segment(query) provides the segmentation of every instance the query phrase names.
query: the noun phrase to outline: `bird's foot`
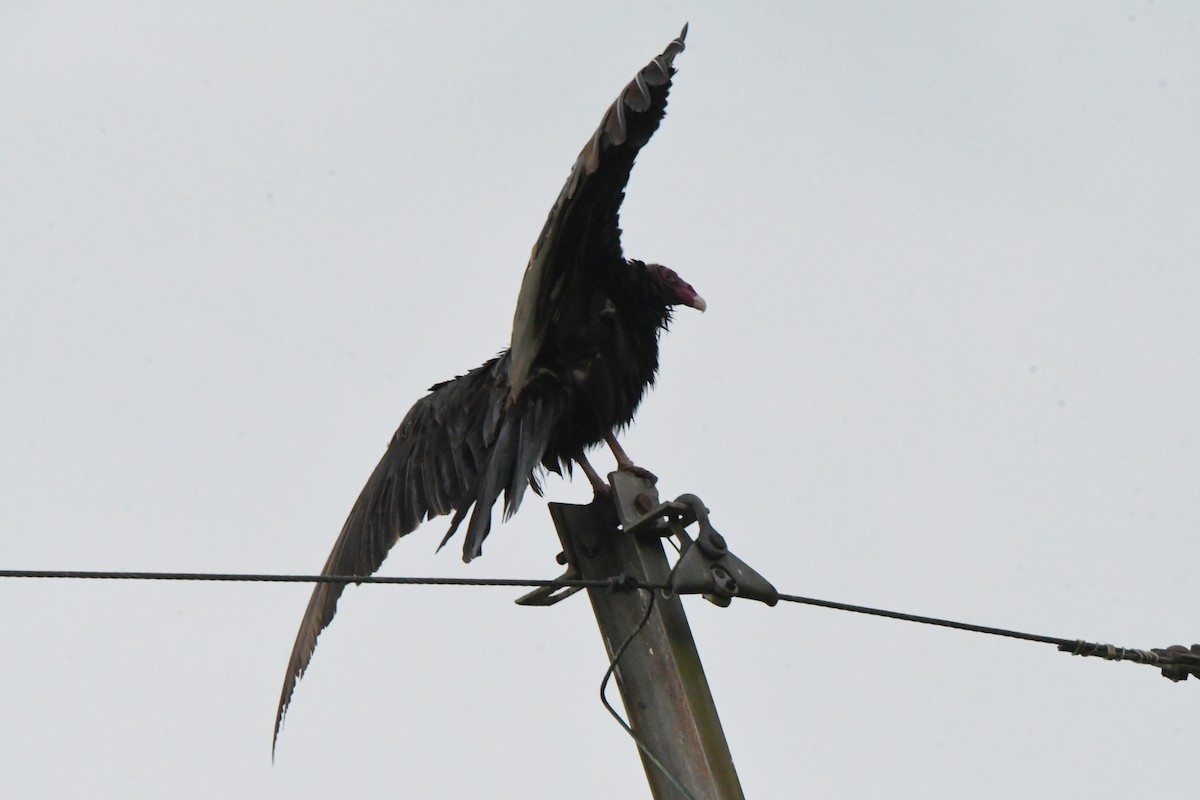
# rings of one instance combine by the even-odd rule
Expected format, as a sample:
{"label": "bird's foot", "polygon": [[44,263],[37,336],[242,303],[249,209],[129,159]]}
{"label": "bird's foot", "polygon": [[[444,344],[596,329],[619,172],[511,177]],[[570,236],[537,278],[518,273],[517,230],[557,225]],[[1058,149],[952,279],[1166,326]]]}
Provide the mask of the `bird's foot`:
{"label": "bird's foot", "polygon": [[656,475],[650,471],[631,462],[618,463],[618,470],[629,473],[648,481],[652,484],[656,484],[658,479]]}
{"label": "bird's foot", "polygon": [[617,462],[618,471],[627,472],[648,481],[653,484],[657,484],[657,477],[652,472],[634,464],[616,439],[614,434],[611,432],[605,435],[604,440],[609,446]]}
{"label": "bird's foot", "polygon": [[590,483],[593,489],[595,499],[606,498],[610,498],[612,494],[612,490],[608,483],[600,476],[584,456],[581,452],[575,458],[584,472]]}

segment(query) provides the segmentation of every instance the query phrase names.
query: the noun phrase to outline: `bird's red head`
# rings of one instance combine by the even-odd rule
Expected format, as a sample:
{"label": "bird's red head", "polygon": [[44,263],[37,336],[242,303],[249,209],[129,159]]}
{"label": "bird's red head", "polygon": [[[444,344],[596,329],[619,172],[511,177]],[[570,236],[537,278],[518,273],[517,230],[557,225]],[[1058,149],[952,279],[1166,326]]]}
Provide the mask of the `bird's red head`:
{"label": "bird's red head", "polygon": [[692,286],[683,280],[671,269],[658,264],[647,264],[646,268],[670,305],[685,305],[696,309],[702,312],[706,311],[706,302],[695,290]]}

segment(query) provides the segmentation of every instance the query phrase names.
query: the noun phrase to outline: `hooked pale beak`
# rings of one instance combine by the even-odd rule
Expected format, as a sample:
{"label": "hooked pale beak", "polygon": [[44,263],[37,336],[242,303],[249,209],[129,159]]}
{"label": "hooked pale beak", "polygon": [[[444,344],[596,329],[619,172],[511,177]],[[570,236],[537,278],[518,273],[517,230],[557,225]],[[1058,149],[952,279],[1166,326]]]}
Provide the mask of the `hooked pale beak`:
{"label": "hooked pale beak", "polygon": [[691,300],[688,304],[691,307],[697,309],[702,313],[706,311],[707,305],[706,301],[702,297],[697,294]]}

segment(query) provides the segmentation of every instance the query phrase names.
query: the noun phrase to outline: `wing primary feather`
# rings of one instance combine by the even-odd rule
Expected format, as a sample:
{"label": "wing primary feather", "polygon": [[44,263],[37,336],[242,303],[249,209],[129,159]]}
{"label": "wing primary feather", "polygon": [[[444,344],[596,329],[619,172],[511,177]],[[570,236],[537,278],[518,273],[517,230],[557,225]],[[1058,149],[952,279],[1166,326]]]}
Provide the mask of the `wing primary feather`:
{"label": "wing primary feather", "polygon": [[639,73],[627,87],[622,94],[623,101],[631,110],[638,113],[646,111],[649,107],[652,100],[648,86],[643,75]]}
{"label": "wing primary feather", "polygon": [[[455,498],[456,526],[474,504],[472,488],[478,485],[479,467],[485,463],[488,450],[481,434],[489,415],[499,420],[495,405],[504,403],[505,391],[493,391],[497,374],[505,374],[508,356],[504,354],[463,376],[437,385],[408,411],[354,504],[322,570],[323,575],[369,575],[377,571],[395,541],[414,530],[424,519],[450,511],[450,498]],[[337,602],[345,588],[343,584],[317,584],[312,593],[296,637],[280,697],[275,729],[276,742],[295,687],[310,663],[318,637],[336,614]]]}
{"label": "wing primary feather", "polygon": [[[409,410],[349,513],[323,569],[323,575],[367,576],[378,570],[394,543],[427,519],[454,511],[450,527],[438,548],[445,545],[465,520],[468,524],[462,554],[466,562],[479,555],[491,525],[491,509],[503,492],[505,518],[517,510],[527,486],[540,493],[538,464],[552,471],[572,473],[570,452],[546,452],[569,408],[564,386],[539,379],[547,370],[538,360],[551,328],[571,325],[574,299],[612,279],[605,271],[625,265],[617,216],[635,157],[656,130],[665,113],[676,57],[684,50],[688,25],[622,89],[579,155],[533,249],[517,302],[510,348],[474,371],[436,385]],[[308,667],[319,635],[333,618],[345,584],[319,584],[313,589],[293,647],[277,711],[275,738],[276,743],[295,688]],[[625,404],[630,390],[605,385],[593,399],[613,406]]]}
{"label": "wing primary feather", "polygon": [[626,140],[627,132],[625,117],[625,105],[624,98],[620,97],[612,106],[606,118],[604,128],[605,134],[610,144],[616,146],[623,144]]}
{"label": "wing primary feather", "polygon": [[575,162],[531,252],[516,305],[510,347],[510,398],[517,400],[530,378],[533,364],[554,318],[552,310],[566,301],[552,297],[556,286],[577,286],[575,279],[563,281],[564,274],[581,270],[580,262],[567,251],[589,253],[597,263],[620,263],[622,259],[616,215],[636,152],[646,143],[664,117],[675,57],[685,48],[686,24],[678,37],[670,42],[661,54],[648,63],[621,92],[602,117],[599,126],[586,143]]}

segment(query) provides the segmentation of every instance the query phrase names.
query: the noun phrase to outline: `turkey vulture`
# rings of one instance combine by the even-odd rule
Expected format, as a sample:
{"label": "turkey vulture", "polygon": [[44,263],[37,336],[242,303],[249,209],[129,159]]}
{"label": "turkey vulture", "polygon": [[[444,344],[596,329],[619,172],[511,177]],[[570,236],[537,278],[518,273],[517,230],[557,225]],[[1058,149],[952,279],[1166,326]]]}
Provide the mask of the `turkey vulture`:
{"label": "turkey vulture", "polygon": [[[624,259],[617,216],[634,160],[664,118],[675,58],[683,49],[687,27],[623,89],[579,155],[534,247],[519,292],[510,347],[488,362],[460,377],[436,385],[410,409],[352,508],[323,570],[324,575],[366,576],[375,572],[396,540],[435,516],[454,513],[443,546],[471,512],[464,539],[463,560],[477,557],[490,528],[492,507],[503,492],[505,519],[517,510],[527,484],[540,494],[539,467],[561,474],[579,464],[599,494],[609,489],[583,455],[585,449],[607,441],[621,469],[650,474],[631,463],[613,435],[629,423],[658,369],[658,334],[667,327],[676,304],[705,310],[705,301],[668,267]],[[276,739],[296,682],[309,664],[318,635],[332,621],[343,584],[318,584],[314,589],[295,642],[282,691],[275,728]]]}

